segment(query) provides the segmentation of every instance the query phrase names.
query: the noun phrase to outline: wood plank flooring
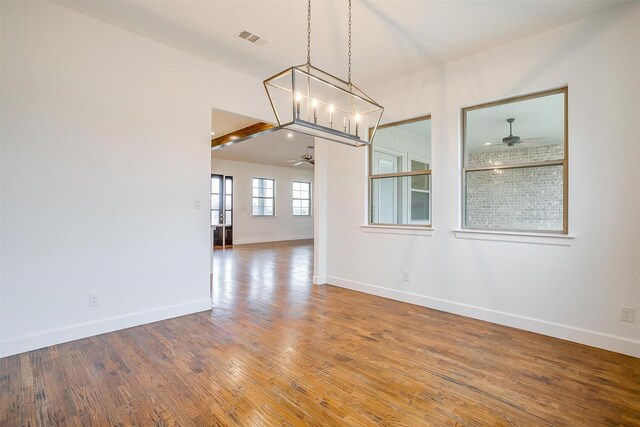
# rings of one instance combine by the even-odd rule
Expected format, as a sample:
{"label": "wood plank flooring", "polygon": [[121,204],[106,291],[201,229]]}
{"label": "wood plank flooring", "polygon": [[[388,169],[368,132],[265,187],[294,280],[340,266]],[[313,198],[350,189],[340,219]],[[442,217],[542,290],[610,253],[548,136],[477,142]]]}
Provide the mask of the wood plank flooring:
{"label": "wood plank flooring", "polygon": [[356,426],[520,425],[525,426],[560,425],[640,425],[640,359],[334,287],[311,285],[312,241],[301,241],[272,244],[241,245],[215,253],[214,310],[124,330],[0,359],[0,426],[62,425],[67,426],[136,425],[327,426],[335,425]]}

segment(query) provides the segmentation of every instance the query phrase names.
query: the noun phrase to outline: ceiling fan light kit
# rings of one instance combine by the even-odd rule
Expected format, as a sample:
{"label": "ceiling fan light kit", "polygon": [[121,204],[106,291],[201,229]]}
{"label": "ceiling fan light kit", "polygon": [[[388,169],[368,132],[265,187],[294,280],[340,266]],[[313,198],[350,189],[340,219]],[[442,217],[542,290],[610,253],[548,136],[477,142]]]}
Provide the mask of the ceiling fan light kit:
{"label": "ceiling fan light kit", "polygon": [[307,63],[291,67],[265,80],[264,85],[278,124],[278,128],[290,130],[352,146],[361,146],[370,144],[374,137],[382,115],[384,108],[351,83],[351,0],[349,0],[349,19],[348,80],[346,81],[334,76],[311,65],[310,51],[311,37],[311,2],[308,0],[307,17]]}

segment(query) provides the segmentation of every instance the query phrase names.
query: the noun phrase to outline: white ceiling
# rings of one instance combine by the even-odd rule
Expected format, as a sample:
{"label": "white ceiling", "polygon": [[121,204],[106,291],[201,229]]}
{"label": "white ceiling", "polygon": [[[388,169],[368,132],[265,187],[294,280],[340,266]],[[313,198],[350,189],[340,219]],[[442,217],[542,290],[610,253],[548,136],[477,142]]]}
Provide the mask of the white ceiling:
{"label": "white ceiling", "polygon": [[[304,163],[297,166],[293,166],[307,150],[309,154],[314,155],[314,150],[306,147],[314,145],[314,138],[310,136],[302,134],[280,130],[233,144],[229,146],[217,149],[212,151],[212,159],[219,159],[271,165],[275,166],[299,168],[304,169],[313,169],[312,165]],[[227,113],[230,117],[234,114]],[[295,162],[288,160],[297,160]]]}
{"label": "white ceiling", "polygon": [[[587,16],[621,4],[628,0],[562,0],[555,1],[531,0],[441,1],[433,0],[417,1],[353,0],[353,82],[364,88],[522,38]],[[80,0],[56,0],[62,5],[135,33],[263,79],[289,66],[306,63],[306,2],[302,0],[275,1],[213,0],[206,1],[178,0],[151,1],[115,0],[90,1]],[[340,77],[346,77],[347,51],[347,1],[313,0],[312,5],[312,64]],[[243,29],[270,40],[261,47],[236,37]]]}
{"label": "white ceiling", "polygon": [[519,136],[523,139],[535,139],[535,145],[543,144],[560,143],[564,141],[564,94],[558,94],[468,111],[466,118],[467,132],[465,138],[467,150],[490,149],[510,149],[503,143],[501,139],[509,135],[509,125],[506,120],[514,117],[513,134]]}
{"label": "white ceiling", "polygon": [[248,117],[236,114],[231,114],[227,112],[215,109],[212,109],[212,118],[211,125],[212,137],[216,138],[223,136],[232,132],[249,126],[255,124],[258,120]]}

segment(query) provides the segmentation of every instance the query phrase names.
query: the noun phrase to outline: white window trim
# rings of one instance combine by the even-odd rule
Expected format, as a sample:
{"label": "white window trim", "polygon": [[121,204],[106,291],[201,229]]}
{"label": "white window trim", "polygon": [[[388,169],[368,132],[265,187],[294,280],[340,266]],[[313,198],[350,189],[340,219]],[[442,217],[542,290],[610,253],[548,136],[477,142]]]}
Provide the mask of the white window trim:
{"label": "white window trim", "polygon": [[558,233],[549,233],[501,231],[462,229],[457,229],[452,231],[457,239],[476,240],[503,242],[523,243],[544,245],[557,246],[571,246],[576,236]]}
{"label": "white window trim", "polygon": [[367,224],[361,224],[361,230],[366,233],[390,234],[422,236],[432,237],[434,233],[434,228],[424,226],[398,225],[389,225]]}
{"label": "white window trim", "polygon": [[[276,210],[276,178],[261,177],[255,176],[251,180],[251,202],[252,218],[275,218],[277,213]],[[264,180],[269,180],[273,181],[273,198],[272,196],[273,204],[273,215],[259,215],[253,214],[253,199],[257,197],[253,197],[253,180],[257,179]],[[257,198],[270,199],[265,197],[259,197]]]}
{"label": "white window trim", "polygon": [[[405,223],[408,225],[425,226],[429,227],[431,225],[432,215],[432,194],[431,175],[426,175],[428,178],[429,186],[429,190],[425,191],[419,190],[414,190],[420,192],[427,193],[429,198],[429,204],[428,221],[413,221],[410,219],[411,211],[412,194],[411,183],[411,178],[407,179],[406,188],[406,197],[407,203]],[[405,170],[411,171],[411,161],[417,161],[426,164],[431,171],[431,161],[426,157],[409,152],[406,161]]]}
{"label": "white window trim", "polygon": [[[308,181],[302,181],[292,180],[292,189],[291,194],[292,198],[292,217],[297,218],[305,218],[313,216],[313,212],[312,189],[312,183]],[[293,197],[293,183],[300,183],[309,185],[309,198],[307,199],[297,198]],[[293,214],[294,207],[293,206],[293,200],[309,200],[309,214]]]}

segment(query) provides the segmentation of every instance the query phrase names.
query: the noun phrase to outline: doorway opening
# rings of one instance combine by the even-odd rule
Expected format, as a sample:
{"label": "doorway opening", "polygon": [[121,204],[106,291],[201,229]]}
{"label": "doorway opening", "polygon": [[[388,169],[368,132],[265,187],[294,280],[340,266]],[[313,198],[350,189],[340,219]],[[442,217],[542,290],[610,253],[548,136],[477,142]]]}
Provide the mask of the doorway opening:
{"label": "doorway opening", "polygon": [[233,177],[217,174],[211,174],[211,221],[213,249],[225,249],[233,245]]}
{"label": "doorway opening", "polygon": [[[232,272],[250,268],[255,270],[270,269],[267,265],[284,265],[296,257],[300,258],[296,263],[300,268],[294,272],[300,284],[308,279],[308,286],[312,285],[313,267],[315,214],[314,210],[315,137],[281,130],[269,131],[269,125],[252,118],[214,109],[212,113],[211,146],[211,225],[212,267],[211,294],[215,303],[216,295],[233,289],[240,293],[247,284],[236,282],[238,276]],[[252,253],[265,261],[265,265],[258,263],[251,266],[247,255]],[[275,287],[285,286],[290,280],[279,275]]]}

